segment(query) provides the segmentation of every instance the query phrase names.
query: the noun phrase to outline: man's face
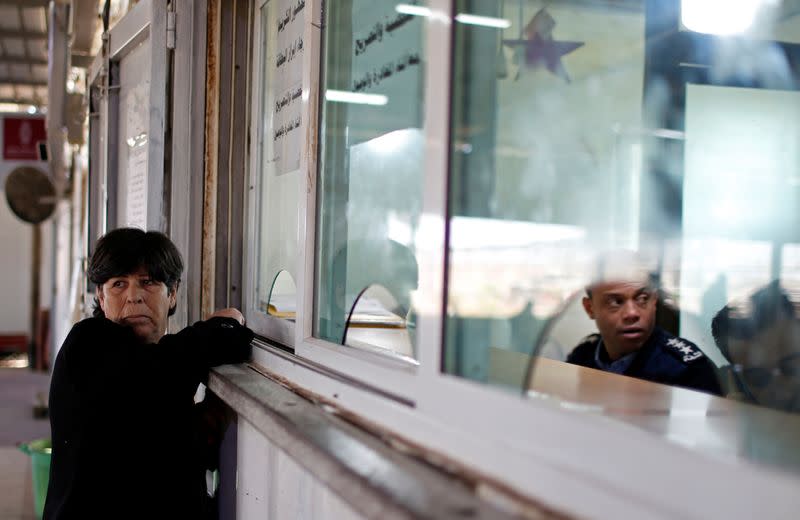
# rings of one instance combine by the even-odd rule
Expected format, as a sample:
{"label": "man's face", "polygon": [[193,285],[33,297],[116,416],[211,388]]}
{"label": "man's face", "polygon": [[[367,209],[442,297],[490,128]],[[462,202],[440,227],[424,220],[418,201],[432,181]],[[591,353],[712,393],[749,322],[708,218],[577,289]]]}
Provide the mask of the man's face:
{"label": "man's face", "polygon": [[782,317],[751,339],[728,338],[728,352],[734,369],[749,392],[759,404],[791,412],[800,412],[800,321],[790,317]]}
{"label": "man's face", "polygon": [[100,306],[107,318],[119,324],[132,328],[137,337],[145,343],[155,343],[166,333],[169,309],[176,304],[176,291],[169,291],[164,283],[153,280],[143,267],[136,271],[126,275],[110,278],[101,286],[97,288],[97,295]]}
{"label": "man's face", "polygon": [[589,317],[595,321],[607,351],[613,360],[640,349],[650,337],[655,326],[656,296],[652,289],[642,282],[610,282],[597,284],[591,288],[591,297],[584,297],[583,306]]}

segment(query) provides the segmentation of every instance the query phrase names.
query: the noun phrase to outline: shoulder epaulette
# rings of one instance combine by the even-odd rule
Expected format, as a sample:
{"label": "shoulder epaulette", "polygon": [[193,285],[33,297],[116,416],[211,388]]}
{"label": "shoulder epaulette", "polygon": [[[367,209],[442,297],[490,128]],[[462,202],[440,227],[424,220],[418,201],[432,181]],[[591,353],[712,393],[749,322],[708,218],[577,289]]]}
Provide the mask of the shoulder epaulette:
{"label": "shoulder epaulette", "polygon": [[685,363],[693,362],[704,357],[703,352],[694,344],[684,339],[677,337],[671,337],[665,341],[665,349]]}

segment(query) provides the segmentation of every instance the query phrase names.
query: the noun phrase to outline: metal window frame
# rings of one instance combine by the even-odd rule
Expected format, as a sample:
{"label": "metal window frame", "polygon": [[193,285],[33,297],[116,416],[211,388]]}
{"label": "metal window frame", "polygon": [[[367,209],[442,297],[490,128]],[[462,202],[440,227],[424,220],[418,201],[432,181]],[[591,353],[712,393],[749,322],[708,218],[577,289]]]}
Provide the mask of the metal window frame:
{"label": "metal window frame", "polygon": [[[257,260],[258,254],[258,227],[256,223],[260,201],[261,184],[259,179],[261,152],[258,145],[261,140],[261,131],[259,121],[262,108],[262,79],[261,68],[262,52],[261,39],[263,35],[260,12],[271,0],[258,0],[254,3],[253,16],[253,30],[251,61],[251,83],[253,87],[250,100],[249,153],[249,173],[245,201],[247,214],[245,220],[245,242],[243,278],[243,311],[250,327],[264,336],[291,349],[295,344],[296,323],[291,321],[267,315],[257,309],[256,301],[257,297],[256,292],[258,272]],[[304,95],[301,109],[303,128],[308,128],[308,124],[315,119],[308,116],[312,105],[307,72],[310,52],[304,49],[303,65],[304,71],[303,83]],[[307,146],[301,156],[300,170],[309,172]],[[309,36],[309,20],[306,20],[306,27],[304,31],[305,42]],[[306,9],[309,9],[311,2],[306,2]],[[297,189],[303,189],[301,181]],[[302,213],[301,208],[297,208],[298,214]],[[311,135],[310,131],[305,135]]]}
{"label": "metal window frame", "polygon": [[[89,116],[89,150],[90,158],[88,230],[84,262],[90,258],[98,238],[121,224],[119,158],[120,66],[130,51],[145,40],[150,40],[150,72],[148,147],[147,153],[148,173],[146,228],[168,233],[186,258],[199,258],[196,245],[200,227],[192,222],[197,222],[196,213],[202,206],[201,180],[190,172],[202,170],[202,156],[197,160],[197,143],[203,140],[202,127],[192,126],[189,115],[204,103],[204,89],[192,89],[192,85],[203,85],[205,81],[205,56],[198,57],[198,46],[205,46],[205,1],[175,0],[168,2],[142,0],[103,35],[102,50],[90,65],[87,77],[89,102],[92,110]],[[182,284],[176,313],[170,320],[171,327],[181,327],[200,314],[196,308],[199,279],[195,262],[187,262],[187,283]],[[177,7],[182,13],[176,57],[181,73],[172,84],[172,52],[168,47],[167,32],[168,14]],[[93,288],[86,285],[84,314],[90,314]],[[172,111],[170,99],[185,103]],[[171,143],[173,127],[178,141]],[[192,96],[183,96],[186,91],[194,92]]]}
{"label": "metal window frame", "polygon": [[[165,187],[169,186],[169,171],[165,158],[167,123],[168,52],[167,45],[167,3],[155,0],[142,0],[107,32],[108,104],[109,102],[107,125],[119,125],[119,80],[120,64],[137,45],[149,39],[150,43],[150,90],[148,95],[149,117],[147,160],[148,165],[147,182],[147,212],[146,223],[147,229],[168,232],[168,207],[164,195]],[[116,163],[115,167],[105,170],[119,181],[117,141],[108,139],[105,146],[109,154],[109,163]],[[117,228],[121,209],[118,205],[109,222],[109,229]],[[117,132],[109,128],[106,135],[110,137]]]}
{"label": "metal window frame", "polygon": [[201,262],[192,260],[202,258],[202,224],[203,202],[205,127],[197,121],[197,114],[205,114],[206,94],[206,56],[208,0],[173,0],[175,13],[175,44],[172,70],[171,157],[169,229],[171,238],[185,258],[185,269],[177,302],[176,312],[170,319],[170,330],[178,330],[201,319]]}

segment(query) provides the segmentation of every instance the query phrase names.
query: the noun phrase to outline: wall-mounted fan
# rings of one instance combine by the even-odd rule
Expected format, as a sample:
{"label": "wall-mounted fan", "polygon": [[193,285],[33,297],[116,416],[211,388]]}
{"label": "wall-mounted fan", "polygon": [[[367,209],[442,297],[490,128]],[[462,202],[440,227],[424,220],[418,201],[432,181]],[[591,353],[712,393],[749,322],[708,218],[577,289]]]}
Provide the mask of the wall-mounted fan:
{"label": "wall-mounted fan", "polygon": [[53,182],[44,172],[37,168],[29,166],[22,166],[13,170],[8,176],[5,183],[5,193],[8,204],[13,213],[23,221],[34,224],[38,224],[50,217],[54,213],[56,202],[56,191]]}

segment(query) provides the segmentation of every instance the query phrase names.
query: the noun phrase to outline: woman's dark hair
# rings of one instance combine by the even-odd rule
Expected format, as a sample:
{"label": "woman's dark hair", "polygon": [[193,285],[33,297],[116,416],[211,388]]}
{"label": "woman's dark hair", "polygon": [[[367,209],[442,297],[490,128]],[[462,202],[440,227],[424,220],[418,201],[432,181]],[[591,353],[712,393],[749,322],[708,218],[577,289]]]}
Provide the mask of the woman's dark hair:
{"label": "woman's dark hair", "polygon": [[[167,236],[159,232],[151,231],[146,232],[137,228],[119,228],[109,232],[99,239],[88,266],[87,275],[90,281],[99,287],[111,278],[130,274],[142,267],[152,279],[164,283],[170,292],[177,290],[183,269],[183,262],[179,251]],[[104,313],[100,307],[99,302],[95,297],[93,313],[94,317],[103,317]],[[169,311],[170,316],[175,312],[174,305]]]}

